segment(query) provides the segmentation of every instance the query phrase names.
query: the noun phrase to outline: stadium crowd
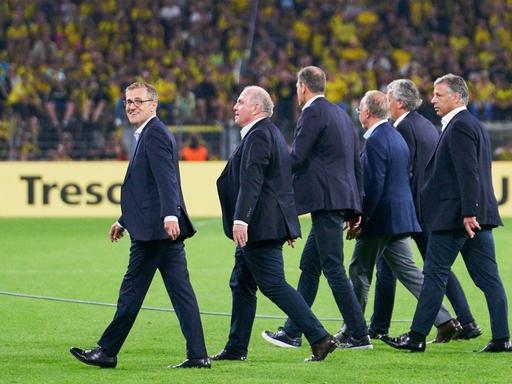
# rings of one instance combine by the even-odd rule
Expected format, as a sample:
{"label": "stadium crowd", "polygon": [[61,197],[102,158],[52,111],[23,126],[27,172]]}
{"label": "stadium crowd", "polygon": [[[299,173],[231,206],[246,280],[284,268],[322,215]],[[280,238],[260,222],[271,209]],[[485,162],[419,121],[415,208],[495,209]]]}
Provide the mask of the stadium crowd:
{"label": "stadium crowd", "polygon": [[[234,100],[246,84],[258,84],[271,91],[276,104],[275,121],[289,138],[297,117],[295,86],[297,69],[312,64],[322,66],[328,75],[327,98],[355,116],[353,110],[367,89],[381,89],[393,79],[401,77],[411,78],[421,91],[424,100],[430,100],[433,80],[445,73],[454,72],[467,79],[472,92],[469,110],[484,121],[510,120],[512,116],[512,2],[497,0],[448,1],[416,0],[357,1],[293,0],[236,0],[224,2],[209,0],[88,0],[38,0],[5,0],[0,5],[0,159],[30,160],[47,159],[126,159],[132,132],[125,117],[121,89],[138,79],[155,84],[159,95],[159,115],[166,124],[228,124]],[[420,111],[435,123],[440,123],[428,101]],[[257,11],[255,23],[250,18]]]}

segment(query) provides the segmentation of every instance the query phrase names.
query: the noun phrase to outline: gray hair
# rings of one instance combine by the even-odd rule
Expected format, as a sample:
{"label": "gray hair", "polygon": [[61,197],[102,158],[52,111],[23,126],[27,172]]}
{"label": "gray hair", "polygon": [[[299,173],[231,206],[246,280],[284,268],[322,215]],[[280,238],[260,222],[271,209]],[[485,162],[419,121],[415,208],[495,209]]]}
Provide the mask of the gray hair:
{"label": "gray hair", "polygon": [[414,111],[419,108],[422,103],[418,89],[414,83],[414,82],[408,79],[398,79],[391,82],[387,87],[387,89],[396,100],[403,102],[403,109],[410,111]]}
{"label": "gray hair", "polygon": [[298,72],[297,77],[299,82],[303,84],[313,93],[325,93],[326,85],[326,75],[324,71],[320,68],[315,66],[308,66],[303,68]]}
{"label": "gray hair", "polygon": [[271,117],[273,113],[274,104],[269,93],[261,87],[252,85],[244,88],[244,91],[248,90],[252,91],[248,99],[250,104],[260,104],[260,111],[265,114],[269,117]]}
{"label": "gray hair", "polygon": [[449,93],[457,93],[459,94],[464,105],[467,105],[469,100],[469,93],[467,85],[465,81],[462,77],[449,73],[435,80],[434,87],[439,84],[444,83],[447,85]]}
{"label": "gray hair", "polygon": [[151,100],[158,101],[158,97],[157,92],[154,86],[148,83],[144,82],[135,82],[126,87],[125,92],[130,90],[139,89],[141,88],[146,89],[148,96]]}
{"label": "gray hair", "polygon": [[378,118],[385,119],[389,118],[389,107],[387,101],[386,96],[382,91],[372,90],[365,93],[363,100],[366,106],[369,111],[373,116]]}

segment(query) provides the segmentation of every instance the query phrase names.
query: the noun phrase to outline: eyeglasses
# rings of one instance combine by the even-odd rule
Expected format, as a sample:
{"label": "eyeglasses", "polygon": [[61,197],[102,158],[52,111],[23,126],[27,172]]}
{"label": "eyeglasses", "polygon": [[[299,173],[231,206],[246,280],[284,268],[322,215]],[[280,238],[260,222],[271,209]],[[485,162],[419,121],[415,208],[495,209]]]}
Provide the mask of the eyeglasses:
{"label": "eyeglasses", "polygon": [[127,100],[123,100],[123,104],[125,107],[135,105],[136,107],[140,107],[143,103],[148,102],[155,101],[152,99],[143,100],[139,99],[135,99],[133,100],[129,99]]}

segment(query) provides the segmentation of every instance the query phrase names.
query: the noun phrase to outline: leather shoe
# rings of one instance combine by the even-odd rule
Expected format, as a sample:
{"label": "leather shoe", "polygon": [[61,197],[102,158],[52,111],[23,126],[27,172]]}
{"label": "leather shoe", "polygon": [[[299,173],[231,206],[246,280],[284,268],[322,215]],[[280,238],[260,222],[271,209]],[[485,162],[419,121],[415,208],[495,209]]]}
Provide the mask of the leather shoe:
{"label": "leather shoe", "polygon": [[452,338],[458,331],[462,330],[462,327],[458,321],[454,319],[452,319],[440,325],[437,329],[437,334],[435,339],[432,343],[445,343],[449,342]]}
{"label": "leather shoe", "polygon": [[320,342],[311,345],[312,355],[310,358],[305,359],[306,362],[321,361],[325,359],[327,355],[335,350],[337,346],[337,341],[332,335],[328,335]]}
{"label": "leather shoe", "polygon": [[408,350],[412,352],[425,352],[425,340],[419,341],[413,341],[407,332],[402,335],[394,338],[387,336],[382,336],[381,339],[383,342],[396,349],[401,349]]}
{"label": "leather shoe", "polygon": [[211,368],[211,362],[209,357],[205,357],[207,358],[201,358],[187,359],[185,360],[181,363],[177,365],[170,366],[167,368]]}
{"label": "leather shoe", "polygon": [[452,340],[467,340],[479,337],[482,333],[481,328],[476,324],[477,323],[473,321],[462,326],[462,329],[456,333],[455,334],[452,338]]}
{"label": "leather shoe", "polygon": [[215,361],[222,360],[230,360],[234,361],[239,360],[237,361],[242,361],[246,360],[247,356],[245,355],[237,355],[233,353],[228,352],[226,349],[224,349],[215,355],[211,356],[211,360],[217,360]]}
{"label": "leather shoe", "polygon": [[512,344],[509,340],[505,341],[497,341],[491,340],[484,348],[475,352],[512,352]]}
{"label": "leather shoe", "polygon": [[98,366],[104,368],[115,368],[117,364],[117,356],[108,356],[103,348],[99,347],[93,349],[85,350],[79,348],[73,347],[70,349],[70,353],[80,361],[84,363],[89,365]]}

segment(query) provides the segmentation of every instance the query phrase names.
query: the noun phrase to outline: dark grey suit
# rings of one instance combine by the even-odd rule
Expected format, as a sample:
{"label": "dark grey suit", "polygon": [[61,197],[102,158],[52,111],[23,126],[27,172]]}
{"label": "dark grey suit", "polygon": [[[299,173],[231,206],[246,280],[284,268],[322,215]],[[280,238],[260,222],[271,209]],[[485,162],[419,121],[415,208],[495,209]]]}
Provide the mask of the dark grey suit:
{"label": "dark grey suit", "polygon": [[[360,189],[362,180],[356,131],[351,120],[343,110],[322,97],[313,101],[301,114],[298,121],[291,152],[294,190],[299,214],[311,213],[312,227],[303,250],[300,263],[301,273],[298,290],[311,307],[317,294],[320,275],[324,273],[339,309],[349,330],[357,339],[367,334],[367,327],[360,307],[357,301],[343,264],[343,224],[345,220],[361,213],[361,202]],[[300,330],[290,318],[286,323],[284,329],[289,336],[294,337],[300,336]]]}
{"label": "dark grey suit", "polygon": [[[157,269],[159,270],[180,323],[181,328],[187,342],[187,357],[191,359],[207,357],[202,326],[197,301],[189,278],[182,239],[192,236],[195,231],[187,215],[181,189],[176,142],[169,130],[156,116],[145,127],[138,141],[135,153],[129,164],[121,191],[121,203],[122,215],[118,221],[130,233],[131,243],[129,265],[121,286],[115,316],[97,343],[112,355],[117,355],[135,320]],[[166,216],[178,216],[181,234],[179,239],[175,241],[170,239],[163,226],[163,221]]]}
{"label": "dark grey suit", "polygon": [[236,249],[235,262],[230,281],[233,300],[231,323],[228,341],[224,349],[233,355],[246,356],[256,310],[256,292],[258,288],[284,312],[295,321],[310,343],[314,344],[325,338],[328,334],[299,293],[292,288],[285,280],[282,254],[282,242],[300,237],[300,230],[292,187],[290,158],[287,145],[280,131],[269,119],[265,118],[254,125],[245,136],[229,160],[217,182],[218,191],[222,210],[225,235],[232,239],[233,220],[240,220],[248,223],[248,241],[245,247]]}
{"label": "dark grey suit", "polygon": [[[492,184],[491,167],[491,151],[489,136],[480,122],[465,109],[455,115],[443,131],[435,151],[427,165],[425,176],[425,184],[421,192],[421,200],[424,223],[430,234],[424,270],[425,279],[411,328],[416,333],[426,335],[430,332],[434,314],[442,301],[451,267],[460,251],[471,277],[477,286],[484,292],[490,314],[493,339],[509,338],[507,298],[497,269],[492,228],[502,225]],[[476,217],[482,229],[471,239],[464,229],[463,223],[464,217]]]}

